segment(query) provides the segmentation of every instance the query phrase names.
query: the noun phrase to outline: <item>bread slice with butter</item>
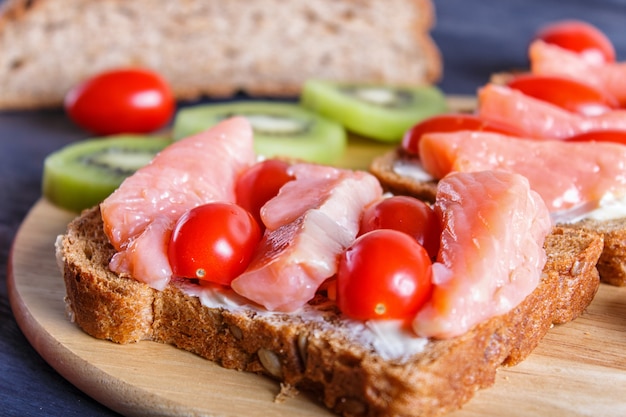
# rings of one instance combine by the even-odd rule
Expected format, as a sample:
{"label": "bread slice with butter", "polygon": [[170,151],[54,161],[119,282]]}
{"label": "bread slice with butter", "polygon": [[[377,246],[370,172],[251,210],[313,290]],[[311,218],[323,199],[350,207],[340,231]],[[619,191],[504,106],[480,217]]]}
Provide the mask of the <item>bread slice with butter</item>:
{"label": "bread slice with butter", "polygon": [[193,0],[189,1],[167,0],[68,0],[5,0],[0,9],[0,109],[23,109],[61,105],[65,94],[70,88],[93,75],[112,68],[138,66],[153,69],[167,79],[178,99],[194,99],[204,95],[215,97],[229,96],[240,91],[262,96],[297,96],[305,79],[312,78],[390,84],[431,84],[441,76],[442,64],[440,54],[429,33],[434,21],[434,10],[431,0],[317,0],[313,2],[305,0],[280,1],[274,0]]}
{"label": "bread slice with butter", "polygon": [[[371,163],[370,170],[379,180],[386,190],[393,193],[413,196],[425,201],[434,202],[437,188],[437,180],[419,177],[419,161],[417,157],[407,154],[399,148],[375,158]],[[576,230],[582,230],[602,234],[604,242],[604,247],[597,266],[602,281],[612,285],[621,286],[626,286],[626,229],[625,218],[618,218],[609,220],[584,219],[576,222],[559,224],[560,227]],[[416,164],[416,168],[411,171],[410,164]]]}
{"label": "bread slice with butter", "polygon": [[174,345],[232,369],[265,374],[281,382],[282,386],[304,391],[338,414],[345,416],[434,416],[458,408],[471,399],[477,390],[493,385],[498,367],[517,364],[529,354],[553,324],[566,322],[579,316],[590,302],[600,283],[596,266],[604,242],[600,235],[580,229],[555,228],[545,241],[547,261],[541,283],[522,303],[508,313],[485,321],[459,337],[441,340],[423,339],[404,351],[392,352],[380,347],[366,324],[341,318],[335,308],[321,293],[309,303],[304,313],[293,314],[260,312],[250,308],[234,306],[225,302],[207,302],[194,295],[194,284],[172,281],[164,291],[157,291],[135,280],[118,276],[109,270],[108,263],[115,251],[104,233],[99,208],[86,211],[68,225],[67,232],[57,240],[57,257],[62,268],[67,291],[66,303],[73,319],[87,334],[124,344],[148,340]]}

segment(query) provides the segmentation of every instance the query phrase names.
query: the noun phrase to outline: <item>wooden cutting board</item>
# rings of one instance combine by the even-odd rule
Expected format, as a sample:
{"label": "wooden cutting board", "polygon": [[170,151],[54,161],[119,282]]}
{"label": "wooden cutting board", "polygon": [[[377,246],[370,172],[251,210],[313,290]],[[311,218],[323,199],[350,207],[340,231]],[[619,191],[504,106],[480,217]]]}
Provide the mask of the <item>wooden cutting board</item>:
{"label": "wooden cutting board", "polygon": [[[65,287],[54,256],[54,241],[74,215],[53,206],[42,199],[32,209],[18,232],[9,261],[8,288],[12,307],[19,325],[34,348],[62,375],[79,388],[108,407],[127,416],[159,415],[164,416],[227,416],[232,417],[265,416],[329,416],[333,415],[301,394],[281,403],[273,402],[280,388],[275,382],[260,376],[225,369],[191,354],[166,345],[148,341],[122,346],[90,337],[77,328],[67,317],[64,303]],[[626,289],[603,285],[585,314],[573,322],[553,328],[527,360],[515,367],[500,370],[494,387],[478,392],[475,398],[461,410],[450,414],[451,417],[488,416],[626,416]],[[357,140],[351,142],[349,152],[339,165],[362,169],[372,157],[389,149],[389,145],[380,145]]]}
{"label": "wooden cutting board", "polygon": [[[66,316],[63,299],[65,292],[63,281],[55,261],[53,241],[73,216],[41,200],[35,205],[18,232],[10,260],[9,287],[12,306],[20,327],[34,348],[62,375],[79,388],[108,407],[128,416],[160,415],[259,416],[328,416],[332,415],[302,395],[278,404],[273,401],[280,388],[276,383],[263,377],[224,369],[196,356],[166,345],[148,341],[122,346],[90,337],[77,328]],[[626,289],[602,285],[598,294],[585,314],[574,322],[553,328],[527,360],[515,367],[501,370],[494,387],[479,392],[476,397],[459,412],[451,413],[453,417],[480,416],[626,416]]]}

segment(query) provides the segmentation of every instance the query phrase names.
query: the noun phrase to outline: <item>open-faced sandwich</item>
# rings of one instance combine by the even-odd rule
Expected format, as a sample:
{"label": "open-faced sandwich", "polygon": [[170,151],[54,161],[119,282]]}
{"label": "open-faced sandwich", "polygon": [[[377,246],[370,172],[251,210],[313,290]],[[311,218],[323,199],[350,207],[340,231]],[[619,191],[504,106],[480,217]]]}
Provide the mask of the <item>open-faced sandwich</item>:
{"label": "open-faced sandwich", "polygon": [[[521,174],[492,171],[453,174],[440,181],[433,208],[422,204],[428,210],[421,225],[437,230],[434,253],[431,245],[404,232],[371,227],[384,217],[382,188],[374,175],[308,163],[256,162],[251,125],[243,118],[232,118],[211,129],[170,145],[128,179],[100,205],[81,214],[57,240],[57,252],[67,288],[67,303],[76,324],[95,337],[125,343],[147,340],[169,343],[233,369],[267,374],[287,386],[308,392],[337,414],[377,416],[436,415],[460,407],[479,389],[493,384],[497,367],[516,364],[526,357],[553,324],[576,318],[590,302],[599,285],[596,263],[602,249],[602,236],[582,230],[552,227],[546,205]],[[276,196],[258,203],[261,185],[253,179],[269,168],[283,173]],[[251,216],[240,205],[250,207]]]}
{"label": "open-faced sandwich", "polygon": [[[539,193],[546,203],[554,223],[563,227],[602,233],[605,242],[603,253],[598,264],[600,275],[605,282],[621,286],[626,284],[626,213],[624,207],[626,192],[626,111],[621,106],[623,99],[618,74],[625,74],[623,64],[608,60],[597,50],[576,52],[538,38],[530,46],[531,73],[501,75],[479,90],[476,110],[471,114],[455,114],[439,115],[418,124],[408,132],[398,149],[376,159],[370,169],[390,191],[412,195],[428,201],[434,201],[438,182],[451,172],[467,172],[496,169],[519,173],[529,179],[531,188]],[[566,22],[581,30],[595,33],[596,29],[577,22]]]}

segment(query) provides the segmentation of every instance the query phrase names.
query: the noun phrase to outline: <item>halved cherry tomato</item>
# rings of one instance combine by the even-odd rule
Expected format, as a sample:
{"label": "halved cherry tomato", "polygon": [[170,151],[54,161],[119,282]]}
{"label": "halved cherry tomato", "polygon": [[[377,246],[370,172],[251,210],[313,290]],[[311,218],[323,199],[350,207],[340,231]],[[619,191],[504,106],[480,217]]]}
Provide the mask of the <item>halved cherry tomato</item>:
{"label": "halved cherry tomato", "polygon": [[178,277],[199,279],[224,285],[228,285],[246,269],[261,238],[260,228],[251,215],[244,209],[234,204],[217,202],[198,206],[185,213],[178,221],[171,235],[168,250],[168,255],[173,274]]}
{"label": "halved cherry tomato", "polygon": [[525,74],[513,78],[507,85],[511,88],[518,90],[527,95],[553,104],[569,111],[583,115],[591,116],[601,114],[619,108],[619,103],[616,98],[594,87],[573,79],[557,76]]}
{"label": "halved cherry tomato", "polygon": [[615,62],[616,56],[614,45],[606,35],[598,28],[586,22],[577,20],[564,20],[545,25],[535,34],[535,39],[539,39],[544,41],[578,53],[582,53],[594,62]]}
{"label": "halved cherry tomato", "polygon": [[417,242],[425,248],[432,259],[436,258],[440,247],[441,225],[435,211],[427,204],[415,198],[407,196],[391,196],[369,206],[365,209],[361,222],[360,235],[378,229],[391,229],[403,232],[414,238]]}
{"label": "halved cherry tomato", "polygon": [[169,86],[165,80],[155,72],[145,69],[134,68],[108,71],[95,76],[76,86],[67,93],[64,104],[67,113],[74,122],[86,130],[98,135],[108,135],[122,133],[149,133],[162,127],[170,121],[175,109],[175,101]]}
{"label": "halved cherry tomato", "polygon": [[431,275],[432,263],[426,250],[407,234],[392,229],[378,229],[360,236],[354,242],[340,257],[336,281],[338,307],[345,315],[358,320],[379,319],[412,319],[432,293]]}
{"label": "halved cherry tomato", "polygon": [[485,120],[476,115],[463,113],[452,113],[433,116],[418,123],[406,132],[403,138],[401,146],[403,150],[412,155],[419,155],[419,142],[422,135],[426,133],[443,132],[453,132],[465,130],[495,132],[515,136],[523,136],[523,132],[516,128],[500,122]]}
{"label": "halved cherry tomato", "polygon": [[579,134],[565,139],[565,141],[572,142],[588,142],[592,141],[601,142],[612,142],[626,145],[626,131],[614,130],[599,130],[597,131],[591,131]]}
{"label": "halved cherry tomato", "polygon": [[238,204],[251,213],[262,229],[264,227],[260,215],[260,210],[263,205],[272,198],[276,196],[284,184],[295,178],[288,171],[290,165],[287,162],[275,159],[270,159],[257,163],[242,173],[237,180],[236,185],[236,199]]}

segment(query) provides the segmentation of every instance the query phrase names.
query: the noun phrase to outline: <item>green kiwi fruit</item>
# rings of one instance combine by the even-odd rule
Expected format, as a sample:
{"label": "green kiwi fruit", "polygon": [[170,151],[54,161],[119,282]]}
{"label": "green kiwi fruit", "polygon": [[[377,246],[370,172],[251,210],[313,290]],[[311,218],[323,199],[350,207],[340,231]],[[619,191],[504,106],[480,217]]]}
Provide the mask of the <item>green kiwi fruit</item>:
{"label": "green kiwi fruit", "polygon": [[372,84],[356,84],[312,79],[305,82],[301,96],[300,104],[314,112],[339,122],[349,131],[365,137],[385,142],[396,142],[401,140],[405,132],[418,122],[426,118],[447,111],[447,104],[444,94],[435,86],[398,87]]}
{"label": "green kiwi fruit", "polygon": [[44,162],[42,184],[42,195],[54,204],[65,209],[77,212],[98,204],[117,188],[124,179],[146,164],[161,150],[173,141],[168,138],[136,135],[117,135],[109,137],[94,138],[70,144],[46,157]]}
{"label": "green kiwi fruit", "polygon": [[344,154],[347,144],[347,136],[344,128],[338,123],[320,116],[303,108],[296,103],[256,100],[258,101],[242,101],[202,105],[181,109],[174,120],[172,132],[175,141],[204,130],[227,118],[235,116],[245,116],[250,122],[254,131],[254,144],[256,153],[265,157],[288,157],[318,163],[332,163]]}

